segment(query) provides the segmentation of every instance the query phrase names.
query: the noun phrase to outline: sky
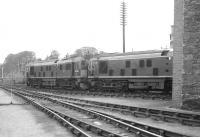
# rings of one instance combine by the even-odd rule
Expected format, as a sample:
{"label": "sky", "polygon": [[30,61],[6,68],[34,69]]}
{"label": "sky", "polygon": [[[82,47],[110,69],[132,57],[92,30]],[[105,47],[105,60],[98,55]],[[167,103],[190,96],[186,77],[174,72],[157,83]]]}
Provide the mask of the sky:
{"label": "sky", "polygon": [[[0,63],[3,63],[6,56],[11,53],[15,54],[22,51],[32,51],[36,53],[36,57],[43,59],[50,54],[52,50],[57,50],[60,54],[61,58],[67,54],[73,54],[76,49],[87,46],[94,47],[99,51],[110,52],[122,52],[122,27],[120,24],[120,7],[122,0],[0,0]],[[126,43],[126,52],[159,49],[169,47],[170,40],[171,26],[173,24],[174,0],[125,0],[127,7]]]}

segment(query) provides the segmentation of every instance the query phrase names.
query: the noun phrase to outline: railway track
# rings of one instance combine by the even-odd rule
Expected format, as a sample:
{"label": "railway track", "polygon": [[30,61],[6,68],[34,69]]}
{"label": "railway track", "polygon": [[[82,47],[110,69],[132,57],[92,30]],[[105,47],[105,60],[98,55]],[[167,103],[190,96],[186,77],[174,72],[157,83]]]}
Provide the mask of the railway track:
{"label": "railway track", "polygon": [[61,124],[67,128],[76,136],[89,137],[93,137],[91,136],[90,135],[86,133],[82,130],[72,124],[65,119],[58,113],[55,113],[57,112],[51,110],[44,106],[43,106],[40,104],[34,101],[34,100],[27,97],[19,93],[14,92],[14,94],[22,98],[37,108],[42,111],[49,115],[50,117],[55,119],[61,123]]}
{"label": "railway track", "polygon": [[[72,109],[78,111],[76,112],[81,112],[91,116],[94,118],[105,121],[106,122],[113,125],[118,128],[120,129],[116,130],[122,129],[127,132],[123,133],[120,133],[123,135],[119,135],[115,133],[113,133],[104,129],[100,128],[94,126],[79,120],[68,116],[65,114],[54,109],[50,108],[46,106],[43,106],[36,102],[32,100],[34,99],[29,99],[30,97],[31,96],[35,98],[37,96],[25,93],[14,91],[12,92],[14,93],[29,101],[31,100],[31,104],[32,104],[42,110],[47,111],[47,108],[49,113],[50,111],[56,113],[57,115],[50,113],[49,114],[49,115],[57,120],[62,123],[64,122],[59,118],[58,117],[58,116],[62,117],[64,119],[76,124],[78,126],[85,128],[85,130],[89,130],[92,132],[96,133],[97,135],[109,137],[123,137],[127,136],[146,137],[162,137],[162,135],[159,135],[148,131],[123,122],[114,118],[108,116],[91,110],[85,109],[73,104],[64,102],[47,97],[43,97],[39,96],[36,98],[38,98],[50,101],[56,104],[62,105],[64,107]],[[76,130],[75,135],[83,134]],[[29,96],[29,98],[28,98],[25,96]],[[71,131],[71,126],[70,129]]]}
{"label": "railway track", "polygon": [[[89,112],[84,109],[79,107],[80,104],[73,105],[73,102],[68,103],[61,101],[56,100],[45,96],[40,94],[39,95],[28,93],[21,93],[25,95],[26,95],[43,99],[46,99],[51,101],[57,104],[64,105],[62,106],[68,107],[74,109],[78,111],[83,111],[81,112],[86,113],[93,116],[97,117],[106,121],[112,123],[116,126],[120,126],[127,130],[130,130],[132,133],[134,130],[134,133],[138,134],[139,133],[141,134],[141,131],[136,131],[132,127],[128,127],[124,126],[127,124],[136,127],[140,129],[143,129],[144,131],[148,131],[148,132],[163,136],[168,137],[185,137],[187,136],[177,133],[176,133],[162,129],[149,126],[140,124],[135,122],[126,120],[109,115],[108,115],[104,113],[99,112],[92,110],[92,113],[90,109]],[[126,124],[125,125],[121,123],[117,123],[117,122],[106,118],[109,117],[111,118],[122,122]],[[102,113],[103,117],[98,115]],[[146,136],[145,133],[142,133],[145,137]],[[97,115],[93,112],[97,113],[99,114]],[[84,103],[83,105],[85,105]],[[141,136],[143,136],[142,134]]]}
{"label": "railway track", "polygon": [[[105,109],[109,109],[113,111],[117,111],[122,113],[123,114],[129,114],[136,117],[141,117],[145,118],[149,117],[153,119],[165,121],[163,122],[175,122],[179,123],[183,125],[194,126],[200,126],[200,115],[197,114],[185,113],[170,111],[156,109],[152,109],[141,107],[136,107],[123,105],[108,103],[93,101],[75,98],[58,95],[40,93],[36,93],[38,94],[61,99],[73,101],[83,102],[87,104],[95,105],[94,107],[104,108]],[[26,90],[26,92],[31,92],[27,90]]]}
{"label": "railway track", "polygon": [[[149,117],[153,119],[160,120],[166,122],[175,122],[179,123],[183,125],[194,126],[200,126],[200,115],[196,114],[187,113],[183,113],[179,112],[162,110],[156,109],[151,109],[143,107],[136,107],[123,105],[108,103],[101,102],[88,100],[81,99],[69,97],[58,95],[45,93],[41,93],[37,92],[37,94],[44,95],[61,99],[74,101],[83,102],[90,104],[96,105],[97,108],[97,106],[99,107],[109,109],[113,111],[118,111],[124,114],[129,114],[136,117],[141,117],[145,118]],[[34,93],[34,92],[24,89],[20,89],[23,90],[26,92],[30,92]]]}
{"label": "railway track", "polygon": [[[111,97],[117,97],[132,98],[139,98],[148,99],[157,100],[155,99],[167,100],[171,99],[171,96],[167,95],[159,94],[160,93],[155,94],[151,93],[153,94],[149,93],[150,94],[144,93],[115,93],[105,92],[101,91],[103,92],[99,92],[83,91],[77,91],[79,92],[71,91],[61,91],[61,93],[73,95],[81,95],[96,96]],[[59,92],[57,91],[59,90],[50,90],[50,92],[55,93]],[[49,90],[48,91],[49,93]],[[59,91],[60,93],[60,90]]]}
{"label": "railway track", "polygon": [[[133,98],[140,98],[156,100],[156,99],[163,100],[170,100],[171,98],[171,96],[169,95],[163,94],[165,95],[158,93],[124,93],[108,92],[110,93],[103,91],[83,91],[69,90],[65,91],[67,90],[56,89],[58,90],[54,89],[41,89],[45,92],[58,93],[62,94],[63,92],[63,94],[78,95],[82,95],[95,96],[112,97],[116,97]],[[32,90],[36,90],[38,89],[28,87],[28,89],[26,86],[27,89]],[[22,86],[17,86],[20,87]]]}

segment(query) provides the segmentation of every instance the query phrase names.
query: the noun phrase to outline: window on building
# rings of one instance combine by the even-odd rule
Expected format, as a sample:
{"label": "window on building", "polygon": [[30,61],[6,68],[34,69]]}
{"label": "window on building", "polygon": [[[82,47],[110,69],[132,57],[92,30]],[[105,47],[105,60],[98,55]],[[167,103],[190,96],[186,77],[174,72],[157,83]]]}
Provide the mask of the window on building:
{"label": "window on building", "polygon": [[142,67],[144,67],[144,60],[140,60],[139,62],[139,66]]}
{"label": "window on building", "polygon": [[120,71],[120,75],[123,76],[125,75],[125,69],[121,69]]}
{"label": "window on building", "polygon": [[43,71],[43,67],[41,67],[40,70]]}
{"label": "window on building", "polygon": [[152,60],[148,59],[146,62],[146,66],[149,67],[153,66],[152,65]]}
{"label": "window on building", "polygon": [[60,65],[60,70],[62,70],[62,65]]}
{"label": "window on building", "polygon": [[53,77],[53,74],[55,73],[51,72],[51,77]]}
{"label": "window on building", "polygon": [[154,76],[158,76],[158,72],[159,74],[158,70],[159,72],[158,68],[153,68],[153,74]]}
{"label": "window on building", "polygon": [[130,61],[126,61],[126,68],[130,68],[131,62]]}
{"label": "window on building", "polygon": [[110,69],[109,72],[109,76],[113,76],[114,70]]}
{"label": "window on building", "polygon": [[48,66],[46,66],[46,71],[48,71]]}
{"label": "window on building", "polygon": [[45,72],[43,72],[43,77],[45,77]]}
{"label": "window on building", "polygon": [[41,72],[39,72],[38,76],[41,77]]}
{"label": "window on building", "polygon": [[49,71],[51,71],[51,66],[49,66]]}
{"label": "window on building", "polygon": [[66,70],[71,70],[71,64],[66,64]]}
{"label": "window on building", "polygon": [[136,76],[137,74],[137,69],[132,69],[132,76]]}
{"label": "window on building", "polygon": [[169,72],[169,70],[167,69],[164,71]]}
{"label": "window on building", "polygon": [[106,61],[100,61],[99,64],[99,73],[102,74],[106,74],[108,70],[108,62]]}

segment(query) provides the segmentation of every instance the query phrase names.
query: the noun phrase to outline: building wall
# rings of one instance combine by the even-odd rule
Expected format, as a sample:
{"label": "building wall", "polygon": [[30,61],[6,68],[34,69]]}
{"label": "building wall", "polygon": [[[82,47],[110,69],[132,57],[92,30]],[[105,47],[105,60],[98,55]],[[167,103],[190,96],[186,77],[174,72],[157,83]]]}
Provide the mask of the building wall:
{"label": "building wall", "polygon": [[184,42],[183,50],[184,60],[183,58],[184,67],[183,65],[184,70],[183,77],[183,91],[184,95],[190,94],[190,98],[192,94],[193,95],[199,94],[200,87],[199,83],[200,85],[200,0],[185,0],[184,3],[184,31],[183,44]]}
{"label": "building wall", "polygon": [[183,63],[183,23],[183,0],[174,0],[174,24],[173,28],[174,30],[172,35],[173,39],[173,43],[172,48],[173,46],[173,86],[172,99],[174,102],[174,106],[176,107],[180,107],[182,104],[182,81]]}
{"label": "building wall", "polygon": [[172,97],[175,104],[175,106],[179,107],[182,105],[182,101],[200,94],[200,0],[174,0],[174,23],[173,46],[174,51],[173,74],[173,93]]}

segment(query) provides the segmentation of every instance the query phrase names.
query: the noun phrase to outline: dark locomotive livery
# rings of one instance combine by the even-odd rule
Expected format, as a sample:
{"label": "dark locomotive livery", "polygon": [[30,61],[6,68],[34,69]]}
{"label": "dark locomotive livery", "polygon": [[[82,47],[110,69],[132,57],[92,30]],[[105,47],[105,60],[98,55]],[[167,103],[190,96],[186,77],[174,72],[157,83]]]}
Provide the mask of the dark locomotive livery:
{"label": "dark locomotive livery", "polygon": [[154,50],[150,51],[141,51],[137,52],[125,53],[100,54],[86,61],[84,58],[76,56],[72,56],[68,59],[62,60],[44,61],[32,63],[27,66],[27,85],[35,87],[35,86],[44,87],[56,87],[76,89],[76,88],[85,89],[95,90],[118,91],[137,91],[135,90],[152,91],[163,91],[167,93],[171,92],[172,88],[172,53],[168,50]]}

